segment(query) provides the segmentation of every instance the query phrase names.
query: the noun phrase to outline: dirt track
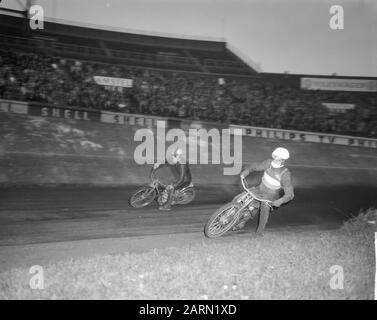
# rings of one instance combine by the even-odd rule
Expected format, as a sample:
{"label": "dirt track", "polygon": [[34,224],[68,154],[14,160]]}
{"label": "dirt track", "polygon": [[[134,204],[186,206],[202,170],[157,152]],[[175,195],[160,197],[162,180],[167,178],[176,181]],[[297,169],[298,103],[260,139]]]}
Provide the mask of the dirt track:
{"label": "dirt track", "polygon": [[[148,181],[149,167],[136,164],[133,155],[137,143],[133,140],[135,127],[82,121],[76,121],[3,113],[0,122],[1,135],[8,138],[0,142],[0,237],[0,246],[79,240],[197,232],[202,234],[203,226],[213,212],[241,191],[237,175],[223,176],[223,164],[211,165],[192,165],[193,182],[197,189],[197,197],[191,205],[174,207],[171,212],[160,212],[155,205],[137,210],[129,207],[128,198],[137,188]],[[295,199],[272,214],[267,227],[272,228],[301,225],[327,227],[339,226],[342,222],[363,208],[377,205],[376,189],[377,185],[377,161],[375,149],[293,141],[250,137],[244,137],[242,151],[243,166],[250,162],[264,160],[274,148],[282,144],[290,150],[293,159],[289,161],[295,187]],[[94,150],[80,145],[81,137],[74,133],[79,132],[96,145],[101,145],[100,150]],[[58,185],[53,187],[25,187],[30,184],[48,185],[52,183]],[[254,185],[259,177],[250,177]],[[104,187],[90,187],[85,185],[100,185]],[[256,221],[246,227],[254,228]],[[18,184],[23,187],[13,187]]]}
{"label": "dirt track", "polygon": [[[226,191],[213,188],[198,188],[196,200],[191,204],[184,206],[175,206],[171,212],[160,212],[155,203],[144,209],[134,209],[130,207],[127,200],[135,188],[63,187],[29,187],[0,189],[0,246],[92,239],[125,237],[193,232],[202,232],[204,225],[208,218],[216,209],[229,200],[240,190],[238,186],[230,186]],[[341,188],[297,189],[295,198],[293,202],[273,212],[269,221],[268,228],[311,225],[323,228],[330,228],[339,226],[342,222],[350,217],[350,213],[356,214],[359,209],[377,205],[377,199],[374,195],[376,189],[365,187],[345,187]],[[255,227],[256,221],[251,221],[246,228],[251,230]]]}

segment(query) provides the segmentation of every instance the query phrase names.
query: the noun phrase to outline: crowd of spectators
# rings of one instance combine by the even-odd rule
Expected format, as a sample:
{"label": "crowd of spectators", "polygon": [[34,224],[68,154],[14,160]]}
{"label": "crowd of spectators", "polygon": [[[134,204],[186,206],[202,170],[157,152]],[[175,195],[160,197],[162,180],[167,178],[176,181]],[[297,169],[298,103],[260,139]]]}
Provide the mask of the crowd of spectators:
{"label": "crowd of spectators", "polygon": [[[56,105],[165,116],[265,127],[371,137],[377,137],[377,100],[376,93],[370,94],[364,93],[313,91],[274,84],[250,78],[227,77],[224,84],[219,83],[218,76],[204,74],[158,70],[74,60],[20,52],[0,51],[0,98],[7,99],[34,101]],[[94,82],[94,76],[103,76],[133,79],[133,84],[131,88],[107,87]],[[354,103],[356,108],[343,112],[333,112],[324,106],[323,102]]]}

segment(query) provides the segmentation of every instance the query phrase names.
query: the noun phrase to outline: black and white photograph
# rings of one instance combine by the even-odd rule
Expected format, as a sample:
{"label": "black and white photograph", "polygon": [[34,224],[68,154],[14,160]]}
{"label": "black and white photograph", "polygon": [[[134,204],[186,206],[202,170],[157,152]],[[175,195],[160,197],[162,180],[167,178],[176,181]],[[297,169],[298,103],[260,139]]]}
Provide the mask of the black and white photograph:
{"label": "black and white photograph", "polygon": [[235,319],[248,312],[245,303],[257,300],[376,300],[377,206],[377,0],[0,0],[0,300],[124,300],[136,302],[129,314],[130,319],[177,318],[227,316]]}

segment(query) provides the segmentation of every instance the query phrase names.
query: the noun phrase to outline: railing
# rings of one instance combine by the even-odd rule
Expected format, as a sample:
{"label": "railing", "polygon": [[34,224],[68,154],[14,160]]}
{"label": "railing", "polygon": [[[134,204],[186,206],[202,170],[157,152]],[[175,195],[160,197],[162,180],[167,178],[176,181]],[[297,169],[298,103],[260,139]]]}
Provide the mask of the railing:
{"label": "railing", "polygon": [[53,49],[57,52],[55,53],[59,53],[62,51],[67,52],[82,53],[90,55],[98,55],[105,56],[105,53],[103,49],[90,47],[76,45],[68,44],[64,44],[56,42],[52,44]]}
{"label": "railing", "polygon": [[[136,62],[141,61],[169,64],[195,66],[195,61],[190,57],[185,57],[169,56],[157,54],[142,53],[140,52],[125,51],[113,49],[109,51],[113,57]],[[69,53],[82,54],[100,56],[107,56],[102,48],[97,48],[78,45],[55,42],[49,44],[56,53],[62,53],[60,52]],[[24,38],[5,35],[0,35],[0,43],[11,46],[34,47],[42,47],[44,43],[43,40],[31,39]]]}
{"label": "railing", "polygon": [[142,53],[136,52],[116,50],[112,49],[114,50],[110,50],[111,54],[115,57],[129,60],[138,61],[143,61],[158,62],[175,64],[188,65],[195,65],[195,61],[191,58],[183,57],[170,56],[155,54]]}
{"label": "railing", "polygon": [[[145,114],[134,114],[101,110],[80,108],[71,106],[57,106],[44,103],[7,100],[0,99],[0,112],[8,112],[43,116],[41,108],[58,109],[63,111],[52,115],[55,117],[70,119],[75,117],[75,110],[81,112],[80,116],[82,121],[84,113],[89,117],[84,120],[125,125],[123,124],[136,125],[144,125],[150,120],[155,126],[158,120],[163,121],[169,126],[170,124],[174,129],[176,126],[190,128],[193,124],[198,125],[202,128],[216,128],[229,129],[231,134],[270,139],[287,140],[299,142],[303,142],[340,145],[370,148],[377,149],[377,139],[373,138],[325,133],[272,128],[248,126],[246,125],[237,125],[203,120],[185,119],[174,117],[157,116]],[[66,114],[67,109],[73,111]]]}
{"label": "railing", "polygon": [[204,65],[207,66],[212,67],[210,66],[217,67],[238,68],[244,69],[245,67],[244,65],[239,62],[235,61],[224,60],[212,59],[205,59],[204,61]]}
{"label": "railing", "polygon": [[20,37],[4,35],[5,34],[0,34],[0,43],[6,45],[26,47],[35,47],[37,48],[43,46],[43,41],[41,40],[24,38]]}

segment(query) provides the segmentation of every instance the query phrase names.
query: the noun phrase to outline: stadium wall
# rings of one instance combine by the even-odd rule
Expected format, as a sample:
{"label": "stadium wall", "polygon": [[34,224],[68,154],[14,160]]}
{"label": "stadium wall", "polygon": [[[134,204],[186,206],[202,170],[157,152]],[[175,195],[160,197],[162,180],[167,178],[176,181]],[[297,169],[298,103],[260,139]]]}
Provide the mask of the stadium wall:
{"label": "stadium wall", "polygon": [[[148,128],[155,133],[157,120],[163,121],[168,129],[180,128],[186,131],[190,128],[219,129],[227,129],[233,126],[195,121],[139,115],[133,115],[73,108],[60,108],[37,104],[2,100],[0,104],[0,133],[2,138],[0,145],[0,185],[5,186],[20,185],[69,184],[111,186],[132,186],[148,183],[151,165],[138,165],[134,158],[134,150],[141,142],[134,141],[135,132],[142,128]],[[356,187],[370,186],[377,187],[377,140],[355,137],[348,137],[263,128],[241,127],[242,136],[242,167],[253,161],[261,161],[268,157],[273,149],[278,146],[288,147],[292,155],[289,163],[296,187],[307,188],[324,186],[331,187],[350,185]],[[224,164],[191,164],[194,184],[222,188],[239,184],[238,175],[227,176],[223,174]],[[197,140],[197,146],[207,147],[210,154],[214,147],[211,140]],[[261,178],[257,173],[251,177],[251,183],[255,183]],[[316,143],[302,137],[322,137]]]}

